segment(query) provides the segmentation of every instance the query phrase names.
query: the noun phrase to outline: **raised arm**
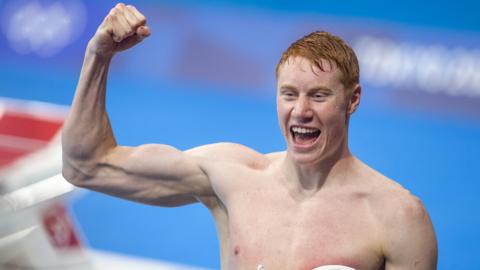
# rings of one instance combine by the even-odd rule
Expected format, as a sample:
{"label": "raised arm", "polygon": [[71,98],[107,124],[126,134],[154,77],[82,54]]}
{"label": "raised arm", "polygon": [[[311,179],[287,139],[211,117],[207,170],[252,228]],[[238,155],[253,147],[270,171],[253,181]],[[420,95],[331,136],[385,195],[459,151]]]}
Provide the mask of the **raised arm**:
{"label": "raised arm", "polygon": [[132,6],[119,4],[112,9],[88,44],[80,77],[70,113],[65,122],[62,136],[63,156],[63,175],[70,182],[76,185],[120,197],[145,203],[169,206],[194,202],[199,196],[208,196],[213,194],[208,178],[193,156],[166,145],[146,145],[134,148],[118,146],[114,137],[105,107],[105,99],[107,76],[110,62],[115,53],[129,48],[137,44],[150,34],[145,17]]}

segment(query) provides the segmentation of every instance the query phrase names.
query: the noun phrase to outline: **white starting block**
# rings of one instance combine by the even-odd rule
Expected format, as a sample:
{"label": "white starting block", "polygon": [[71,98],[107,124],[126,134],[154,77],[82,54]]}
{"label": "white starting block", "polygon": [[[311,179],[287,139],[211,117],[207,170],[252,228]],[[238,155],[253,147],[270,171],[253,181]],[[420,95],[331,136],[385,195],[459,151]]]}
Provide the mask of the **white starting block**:
{"label": "white starting block", "polygon": [[8,99],[0,99],[0,269],[93,269],[91,261],[81,243],[80,237],[74,227],[63,198],[67,194],[74,190],[74,187],[64,180],[60,174],[61,170],[61,149],[59,137],[61,127],[68,108],[37,102],[20,101]]}
{"label": "white starting block", "polygon": [[61,157],[60,130],[68,108],[39,102],[23,101],[0,98],[0,270],[36,269],[89,270],[131,270],[135,269],[152,270],[180,269],[185,270],[200,269],[110,253],[90,250],[83,246],[81,238],[73,223],[64,197],[76,189],[61,176]]}

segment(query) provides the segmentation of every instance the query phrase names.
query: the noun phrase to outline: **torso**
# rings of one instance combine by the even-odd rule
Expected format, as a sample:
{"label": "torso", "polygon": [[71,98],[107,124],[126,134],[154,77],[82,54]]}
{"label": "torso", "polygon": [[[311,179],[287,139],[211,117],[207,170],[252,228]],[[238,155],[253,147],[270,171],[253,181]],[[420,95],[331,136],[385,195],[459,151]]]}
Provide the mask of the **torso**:
{"label": "torso", "polygon": [[348,184],[338,188],[323,189],[308,197],[297,197],[282,183],[287,180],[277,165],[283,154],[277,154],[268,158],[268,162],[261,166],[251,167],[233,163],[219,164],[211,167],[209,173],[212,183],[219,198],[219,206],[210,207],[216,220],[221,246],[222,269],[257,269],[257,265],[263,265],[265,270],[278,269],[309,270],[324,265],[344,265],[359,270],[384,269],[384,260],[381,250],[382,225],[378,217],[381,213],[382,184],[387,189],[396,189],[395,185],[366,166],[364,174],[360,173],[360,178],[367,176],[374,179],[358,179],[357,184]]}

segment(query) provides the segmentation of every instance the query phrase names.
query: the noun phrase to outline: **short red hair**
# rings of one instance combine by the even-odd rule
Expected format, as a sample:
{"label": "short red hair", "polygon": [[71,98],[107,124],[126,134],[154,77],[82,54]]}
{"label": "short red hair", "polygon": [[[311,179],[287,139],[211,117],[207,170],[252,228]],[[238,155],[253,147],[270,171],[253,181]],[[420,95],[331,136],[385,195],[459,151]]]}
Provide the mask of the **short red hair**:
{"label": "short red hair", "polygon": [[289,48],[285,51],[276,67],[276,76],[278,76],[279,67],[291,57],[299,56],[308,59],[313,65],[317,66],[320,70],[324,71],[324,67],[322,65],[322,60],[327,60],[330,64],[335,63],[336,67],[340,70],[342,74],[340,80],[349,91],[352,91],[354,86],[359,83],[359,66],[357,56],[351,47],[339,37],[324,31],[317,31],[307,35],[291,44]]}

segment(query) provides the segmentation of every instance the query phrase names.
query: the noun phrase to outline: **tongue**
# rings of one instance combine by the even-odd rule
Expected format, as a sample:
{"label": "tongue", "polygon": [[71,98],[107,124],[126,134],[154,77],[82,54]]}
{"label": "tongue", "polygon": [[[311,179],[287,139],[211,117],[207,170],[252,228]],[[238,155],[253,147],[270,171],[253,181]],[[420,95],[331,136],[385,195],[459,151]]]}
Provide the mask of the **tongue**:
{"label": "tongue", "polygon": [[306,145],[311,144],[315,141],[319,134],[315,132],[316,133],[307,133],[305,134],[295,133],[294,138],[295,142],[299,144]]}

